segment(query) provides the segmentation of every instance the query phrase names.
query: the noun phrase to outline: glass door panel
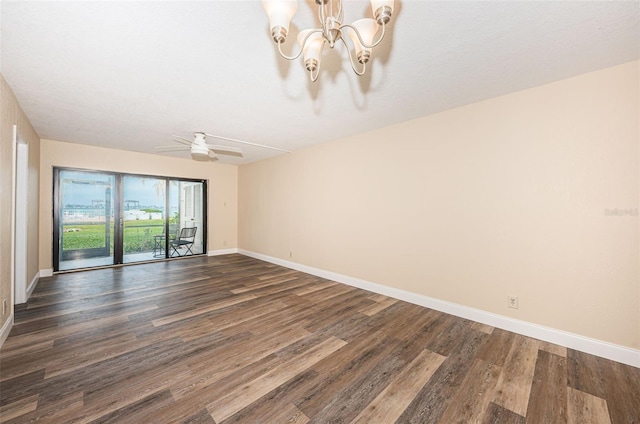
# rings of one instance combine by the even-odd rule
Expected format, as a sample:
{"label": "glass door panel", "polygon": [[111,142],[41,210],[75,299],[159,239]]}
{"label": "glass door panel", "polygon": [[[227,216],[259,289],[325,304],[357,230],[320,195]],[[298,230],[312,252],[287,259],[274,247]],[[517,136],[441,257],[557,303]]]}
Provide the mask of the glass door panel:
{"label": "glass door panel", "polygon": [[166,239],[166,218],[165,209],[166,179],[132,176],[124,175],[123,180],[123,210],[122,214],[123,230],[122,236],[123,242],[123,263],[139,262],[161,258],[165,258]]}
{"label": "glass door panel", "polygon": [[204,185],[202,182],[188,181],[172,181],[172,186],[170,190],[170,209],[173,213],[172,217],[172,221],[177,227],[174,240],[169,243],[170,247],[169,253],[171,257],[195,255],[204,253],[204,233],[205,229],[203,216],[204,206]]}
{"label": "glass door panel", "polygon": [[81,171],[61,170],[59,174],[58,202],[59,206],[58,233],[58,252],[59,270],[64,270],[109,265],[114,264],[114,199],[115,176],[109,174]]}

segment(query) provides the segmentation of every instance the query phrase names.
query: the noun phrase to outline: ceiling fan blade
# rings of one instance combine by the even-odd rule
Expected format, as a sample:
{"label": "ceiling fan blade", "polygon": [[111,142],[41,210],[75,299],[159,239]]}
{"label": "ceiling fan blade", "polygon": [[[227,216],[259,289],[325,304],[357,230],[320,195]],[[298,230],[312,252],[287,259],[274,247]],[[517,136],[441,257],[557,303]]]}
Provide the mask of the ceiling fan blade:
{"label": "ceiling fan blade", "polygon": [[275,150],[288,153],[291,153],[291,151],[270,146],[244,141],[239,140],[205,133],[205,135],[211,137],[220,139],[239,143],[268,149]]}
{"label": "ceiling fan blade", "polygon": [[176,151],[186,151],[190,150],[190,147],[184,146],[155,146],[155,148],[159,151],[165,152]]}
{"label": "ceiling fan blade", "polygon": [[224,154],[225,152],[241,154],[243,153],[242,149],[240,148],[228,146],[218,145],[208,144],[207,142],[206,146],[210,149],[215,151],[216,152]]}
{"label": "ceiling fan blade", "polygon": [[176,142],[184,144],[190,146],[193,144],[193,141],[180,136],[173,135],[172,137],[174,137]]}

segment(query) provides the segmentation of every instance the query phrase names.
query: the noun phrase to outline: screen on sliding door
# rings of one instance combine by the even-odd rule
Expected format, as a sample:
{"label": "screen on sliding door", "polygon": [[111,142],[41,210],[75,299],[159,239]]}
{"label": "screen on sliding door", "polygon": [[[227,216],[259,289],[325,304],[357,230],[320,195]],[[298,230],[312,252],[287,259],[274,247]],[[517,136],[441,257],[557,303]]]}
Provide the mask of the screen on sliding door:
{"label": "screen on sliding door", "polygon": [[59,196],[58,201],[59,206],[58,225],[58,248],[59,270],[65,270],[98,266],[110,265],[114,263],[114,211],[115,175],[93,172],[60,170],[59,174],[58,187]]}

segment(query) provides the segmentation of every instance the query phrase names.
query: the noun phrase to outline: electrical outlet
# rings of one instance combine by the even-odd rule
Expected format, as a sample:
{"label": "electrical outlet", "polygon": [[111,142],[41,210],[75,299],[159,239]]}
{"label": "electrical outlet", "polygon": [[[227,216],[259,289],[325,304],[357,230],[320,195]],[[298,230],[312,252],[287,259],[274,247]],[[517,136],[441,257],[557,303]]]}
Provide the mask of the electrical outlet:
{"label": "electrical outlet", "polygon": [[292,258],[292,251],[289,252],[289,257]]}
{"label": "electrical outlet", "polygon": [[5,298],[2,303],[2,315],[5,315],[6,313],[7,305],[7,301]]}
{"label": "electrical outlet", "polygon": [[518,297],[516,296],[509,296],[511,295],[507,296],[508,300],[508,306],[509,308],[518,309]]}

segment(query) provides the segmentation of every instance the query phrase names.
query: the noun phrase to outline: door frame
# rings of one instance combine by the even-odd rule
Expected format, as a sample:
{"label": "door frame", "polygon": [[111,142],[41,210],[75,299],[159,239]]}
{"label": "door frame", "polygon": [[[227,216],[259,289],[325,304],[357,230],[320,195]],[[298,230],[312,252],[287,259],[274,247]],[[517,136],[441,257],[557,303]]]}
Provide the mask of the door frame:
{"label": "door frame", "polygon": [[27,143],[21,138],[17,129],[17,125],[13,125],[14,165],[14,169],[13,188],[14,192],[13,229],[14,234],[12,262],[13,268],[13,304],[21,304],[27,302],[28,281],[27,261],[28,227],[28,171],[29,147]]}
{"label": "door frame", "polygon": [[28,232],[27,217],[28,211],[27,207],[29,192],[29,145],[21,138],[17,125],[13,125],[13,152],[12,156],[13,166],[11,192],[12,190],[13,207],[11,211],[11,280],[11,289],[12,293],[11,306],[27,302],[27,254]]}

